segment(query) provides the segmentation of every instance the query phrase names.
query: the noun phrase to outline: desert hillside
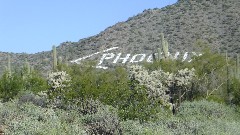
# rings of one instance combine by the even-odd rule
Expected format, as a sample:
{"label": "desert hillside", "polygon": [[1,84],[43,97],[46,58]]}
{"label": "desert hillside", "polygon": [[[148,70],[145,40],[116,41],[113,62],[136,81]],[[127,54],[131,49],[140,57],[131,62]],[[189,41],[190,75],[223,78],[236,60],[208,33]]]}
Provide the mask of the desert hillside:
{"label": "desert hillside", "polygon": [[[240,0],[179,0],[177,3],[160,9],[147,9],[135,16],[129,18],[127,21],[121,22],[107,28],[98,34],[84,39],[81,39],[77,42],[73,42],[69,41],[61,43],[57,48],[58,56],[62,58],[66,62],[67,62],[104,50],[114,47],[119,47],[111,52],[131,53],[133,54],[142,53],[150,54],[156,51],[160,44],[160,33],[164,33],[170,45],[169,50],[174,53],[178,51],[182,52],[186,51],[190,52],[193,51],[193,45],[199,40],[209,43],[210,48],[222,53],[227,51],[230,55],[235,53],[239,53],[240,49],[239,45],[240,41],[239,36],[240,38]],[[41,52],[34,54],[26,54],[22,53],[18,54],[10,53],[12,60],[13,66],[21,66],[26,59],[36,68],[44,71],[51,68],[51,51]],[[7,63],[7,52],[0,52],[0,72],[4,71],[4,67]],[[100,59],[97,55],[93,59]]]}

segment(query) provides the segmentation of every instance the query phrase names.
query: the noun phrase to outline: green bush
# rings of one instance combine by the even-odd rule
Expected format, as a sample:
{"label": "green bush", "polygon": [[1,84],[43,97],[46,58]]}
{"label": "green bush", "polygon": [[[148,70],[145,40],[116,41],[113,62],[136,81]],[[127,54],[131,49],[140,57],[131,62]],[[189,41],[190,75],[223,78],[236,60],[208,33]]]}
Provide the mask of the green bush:
{"label": "green bush", "polygon": [[183,102],[179,109],[178,113],[175,115],[170,115],[163,109],[158,112],[154,121],[147,121],[143,123],[138,120],[120,120],[117,113],[117,109],[110,106],[99,104],[96,112],[83,115],[76,109],[61,110],[63,109],[42,108],[34,105],[28,102],[20,105],[15,100],[3,103],[0,103],[0,123],[4,128],[4,132],[7,134],[58,134],[109,134],[152,135],[158,134],[165,135],[189,135],[193,134],[219,135],[217,134],[235,135],[239,134],[240,130],[240,109],[233,106],[233,107],[205,100],[189,102]]}
{"label": "green bush", "polygon": [[24,92],[20,94],[19,93],[18,100],[18,104],[21,105],[27,103],[31,103],[37,106],[43,107],[47,107],[47,105],[48,103],[46,98],[44,97],[39,96],[32,93],[33,92],[28,92],[26,91]]}
{"label": "green bush", "polygon": [[169,135],[169,132],[163,128],[159,126],[155,126],[153,123],[149,124],[151,123],[145,124],[147,123],[143,124],[142,124],[138,121],[128,120],[126,121],[121,122],[121,123],[123,134],[130,135]]}
{"label": "green bush", "polygon": [[240,80],[237,78],[233,78],[232,80],[231,78],[230,90],[232,91],[231,95],[232,97],[231,98],[231,102],[239,106],[240,106]]}
{"label": "green bush", "polygon": [[202,101],[183,102],[179,109],[178,113],[175,115],[166,115],[166,112],[159,112],[157,120],[153,122],[140,123],[139,121],[127,120],[121,122],[122,129],[124,134],[143,135],[147,135],[145,134],[152,135],[158,134],[165,135],[193,135],[191,134],[200,135],[217,135],[221,134],[228,135],[235,135],[239,134],[240,130],[239,128],[240,124],[239,119],[240,121],[240,114],[238,110],[237,112],[235,107],[231,107],[224,104],[220,104],[215,102],[211,102],[204,100],[200,100]]}
{"label": "green bush", "polygon": [[120,101],[118,101],[119,116],[124,120],[129,120],[127,119],[134,120],[138,120],[141,122],[145,122],[151,119],[154,119],[155,116],[162,107],[161,100],[159,99],[155,99],[153,100],[149,98],[145,87],[141,85],[135,80],[131,80],[130,82],[129,80],[129,88],[131,88],[127,90],[125,94],[125,99],[123,99]]}
{"label": "green bush", "polygon": [[10,74],[9,73],[7,70],[1,77],[0,80],[0,97],[4,102],[14,98],[19,94],[24,91],[30,91],[36,94],[37,93],[41,91],[43,91],[47,89],[47,84],[46,79],[43,78],[40,74],[35,71],[31,71],[30,73],[26,73],[26,69],[24,68],[20,70],[16,70]]}
{"label": "green bush", "polygon": [[[238,116],[236,112],[235,108],[228,106],[227,105],[214,102],[213,101],[201,100],[202,101],[186,102],[179,107],[179,111],[177,114],[178,117],[183,117],[189,118],[189,115],[190,116],[194,116],[194,119],[200,119],[198,120],[205,119],[220,119],[231,120],[235,120]],[[188,117],[186,117],[187,115]]]}
{"label": "green bush", "polygon": [[154,101],[149,99],[146,90],[146,88],[140,85],[136,82],[132,82],[129,77],[128,72],[123,68],[117,67],[119,68],[108,70],[101,70],[95,69],[91,66],[85,67],[73,66],[70,74],[72,78],[72,91],[67,92],[67,96],[70,101],[74,99],[79,100],[85,100],[89,99],[98,100],[105,104],[110,105],[118,109],[118,114],[121,119],[141,119],[141,121],[147,120],[154,116],[158,111],[160,107],[160,101],[156,100]]}
{"label": "green bush", "polygon": [[8,101],[12,99],[17,96],[18,93],[23,90],[23,83],[22,78],[19,74],[15,73],[9,74],[6,71],[0,79],[0,97],[4,103],[5,102]]}
{"label": "green bush", "polygon": [[[218,102],[222,102],[229,103],[229,95],[235,93],[236,97],[238,92],[237,86],[240,83],[231,79],[235,74],[234,70],[236,70],[236,66],[231,58],[226,59],[226,56],[217,52],[212,51],[206,47],[207,45],[203,42],[198,41],[197,43],[198,49],[200,45],[200,49],[194,51],[200,52],[203,54],[200,56],[193,56],[191,62],[183,62],[179,60],[172,60],[170,59],[153,62],[152,64],[145,64],[145,67],[151,71],[153,71],[161,69],[165,72],[169,72],[175,74],[176,74],[178,70],[187,68],[190,69],[194,68],[195,70],[196,79],[194,79],[192,83],[191,90],[186,93],[183,98],[190,100],[199,99],[205,98],[217,101]],[[234,104],[237,102],[237,98],[235,98]],[[191,98],[187,97],[191,94]],[[229,79],[229,81],[226,80]]]}
{"label": "green bush", "polygon": [[69,91],[71,91],[70,87],[71,85],[71,78],[69,74],[68,74],[64,71],[59,71],[57,72],[53,72],[49,74],[47,80],[49,88],[46,92],[47,95],[49,100],[54,107],[59,107],[64,106],[65,102],[67,102],[68,98],[67,100],[66,93]]}
{"label": "green bush", "polygon": [[24,90],[26,91],[30,91],[36,94],[37,93],[42,91],[46,91],[48,88],[47,84],[47,80],[40,75],[37,71],[33,71],[29,74],[24,76],[26,77],[23,77],[24,85]]}
{"label": "green bush", "polygon": [[86,125],[88,134],[103,134],[105,135],[122,134],[121,128],[120,125],[120,120],[118,116],[117,111],[116,109],[110,106],[105,106],[101,105],[100,107],[99,105],[97,112],[93,114],[87,115],[84,116],[83,123]]}
{"label": "green bush", "polygon": [[4,130],[6,134],[16,135],[23,134],[41,134],[45,135],[47,134],[52,135],[59,134],[63,135],[76,134],[86,134],[84,127],[82,124],[82,116],[80,115],[75,111],[68,111],[68,112],[59,109],[45,108],[38,107],[30,103],[23,104],[20,106],[14,101],[10,102],[8,102],[1,104],[0,105],[0,124],[5,125],[6,128]]}
{"label": "green bush", "polygon": [[219,135],[217,134],[235,135],[239,134],[240,130],[239,128],[240,124],[239,119],[240,121],[239,112],[236,112],[236,107],[230,107],[226,105],[213,102],[206,101],[205,99],[201,101],[187,102],[183,102],[179,109],[179,112],[175,115],[168,115],[166,116],[164,112],[159,113],[159,117],[157,121],[144,123],[140,123],[137,121],[129,121],[129,120],[121,122],[122,127],[123,129],[123,133],[128,134],[136,134],[143,135],[147,134],[152,135],[156,134],[167,135],[190,135],[194,134],[199,135]]}

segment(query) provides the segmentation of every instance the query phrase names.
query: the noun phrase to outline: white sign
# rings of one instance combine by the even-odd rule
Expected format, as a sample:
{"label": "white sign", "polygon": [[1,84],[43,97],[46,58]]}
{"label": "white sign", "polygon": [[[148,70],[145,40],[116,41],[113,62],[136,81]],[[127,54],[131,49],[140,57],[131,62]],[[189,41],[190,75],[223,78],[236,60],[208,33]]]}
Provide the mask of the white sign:
{"label": "white sign", "polygon": [[[148,62],[153,62],[153,58],[152,54],[137,54],[131,55],[133,54],[128,54],[116,53],[118,54],[110,53],[105,53],[113,50],[118,49],[118,47],[113,47],[106,50],[101,51],[103,52],[97,52],[83,57],[72,61],[70,62],[80,64],[81,61],[83,60],[91,57],[98,54],[101,54],[101,57],[96,67],[97,68],[107,69],[109,67],[103,66],[104,61],[106,61],[110,62],[114,64],[118,63],[122,63],[124,64],[128,62],[129,63],[137,63],[145,61]],[[169,53],[167,54],[173,59],[182,59],[182,61],[184,61],[188,59],[188,62],[191,62],[191,59],[188,57],[191,55],[196,56],[200,56],[203,54],[198,54],[194,52],[189,53],[189,52],[184,52],[182,58],[178,58],[180,57],[180,52],[176,52],[174,55],[174,56]],[[154,55],[157,56],[157,53]]]}

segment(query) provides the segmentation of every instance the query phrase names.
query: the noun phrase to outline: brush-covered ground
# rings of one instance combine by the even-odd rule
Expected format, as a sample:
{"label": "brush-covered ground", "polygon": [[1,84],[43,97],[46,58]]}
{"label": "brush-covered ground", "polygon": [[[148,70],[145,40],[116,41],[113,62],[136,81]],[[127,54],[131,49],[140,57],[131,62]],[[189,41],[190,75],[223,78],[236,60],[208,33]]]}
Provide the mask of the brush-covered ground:
{"label": "brush-covered ground", "polygon": [[31,103],[26,103],[19,105],[19,101],[15,100],[0,104],[0,120],[2,127],[8,135],[70,135],[93,134],[94,131],[99,133],[106,134],[147,135],[176,135],[184,135],[188,134],[191,135],[196,134],[203,135],[238,135],[240,132],[240,125],[239,108],[218,103],[204,100],[189,102],[190,101],[183,102],[176,115],[172,115],[163,111],[158,113],[156,118],[154,120],[142,123],[137,120],[120,120],[115,109],[110,106],[104,106],[103,108],[99,108],[98,112],[95,114],[81,115],[77,110],[68,110],[39,107]]}
{"label": "brush-covered ground", "polygon": [[151,64],[142,63],[141,65],[135,65],[106,70],[95,69],[91,64],[87,63],[80,65],[67,65],[60,63],[45,77],[38,71],[32,69],[26,61],[21,69],[10,69],[10,65],[0,79],[0,131],[8,135],[71,135],[94,134],[110,135],[114,134],[133,135],[190,135],[194,134],[205,135],[238,135],[240,132],[240,85],[238,59],[226,59],[226,57],[209,51],[205,51],[202,56],[194,57],[191,62],[184,62],[167,58],[155,61]]}

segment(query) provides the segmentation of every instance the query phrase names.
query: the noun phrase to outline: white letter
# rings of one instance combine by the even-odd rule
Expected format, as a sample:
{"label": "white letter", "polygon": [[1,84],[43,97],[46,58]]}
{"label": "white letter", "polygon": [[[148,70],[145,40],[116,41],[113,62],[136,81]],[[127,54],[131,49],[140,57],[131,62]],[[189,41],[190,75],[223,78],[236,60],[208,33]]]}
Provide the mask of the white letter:
{"label": "white letter", "polygon": [[106,53],[108,54],[103,54],[102,58],[101,58],[99,63],[98,63],[96,68],[101,68],[106,69],[109,67],[103,67],[99,65],[102,64],[104,60],[112,59],[115,55],[116,54],[110,53]]}
{"label": "white letter", "polygon": [[[132,63],[140,62],[143,61],[146,56],[146,54],[138,54],[134,55],[130,61]],[[139,60],[135,60],[137,56],[141,56]]]}
{"label": "white letter", "polygon": [[[86,59],[95,55],[99,54],[101,52],[97,52],[90,55],[86,56],[85,56],[81,58],[74,60],[73,60],[69,62],[80,64],[80,61]],[[119,48],[117,47],[113,47],[106,50],[101,51],[104,52],[105,52],[113,50]]]}
{"label": "white letter", "polygon": [[[196,57],[203,55],[201,53],[199,54],[195,53],[197,52],[192,52],[193,56],[198,56]],[[191,62],[193,60],[191,59],[187,62]]]}
{"label": "white letter", "polygon": [[129,58],[131,54],[127,54],[126,57],[124,57],[120,58],[121,54],[122,53],[119,53],[113,62],[114,64],[115,62],[116,64],[119,59],[123,60],[122,63],[126,63]]}
{"label": "white letter", "polygon": [[[147,59],[147,62],[152,63],[153,61],[153,55],[152,57],[153,54],[150,54]],[[154,54],[154,55],[155,55],[156,54]]]}
{"label": "white letter", "polygon": [[174,58],[175,59],[177,59],[180,53],[178,52],[176,52]]}
{"label": "white letter", "polygon": [[185,52],[183,57],[182,61],[185,61],[187,59],[188,53],[189,52]]}

